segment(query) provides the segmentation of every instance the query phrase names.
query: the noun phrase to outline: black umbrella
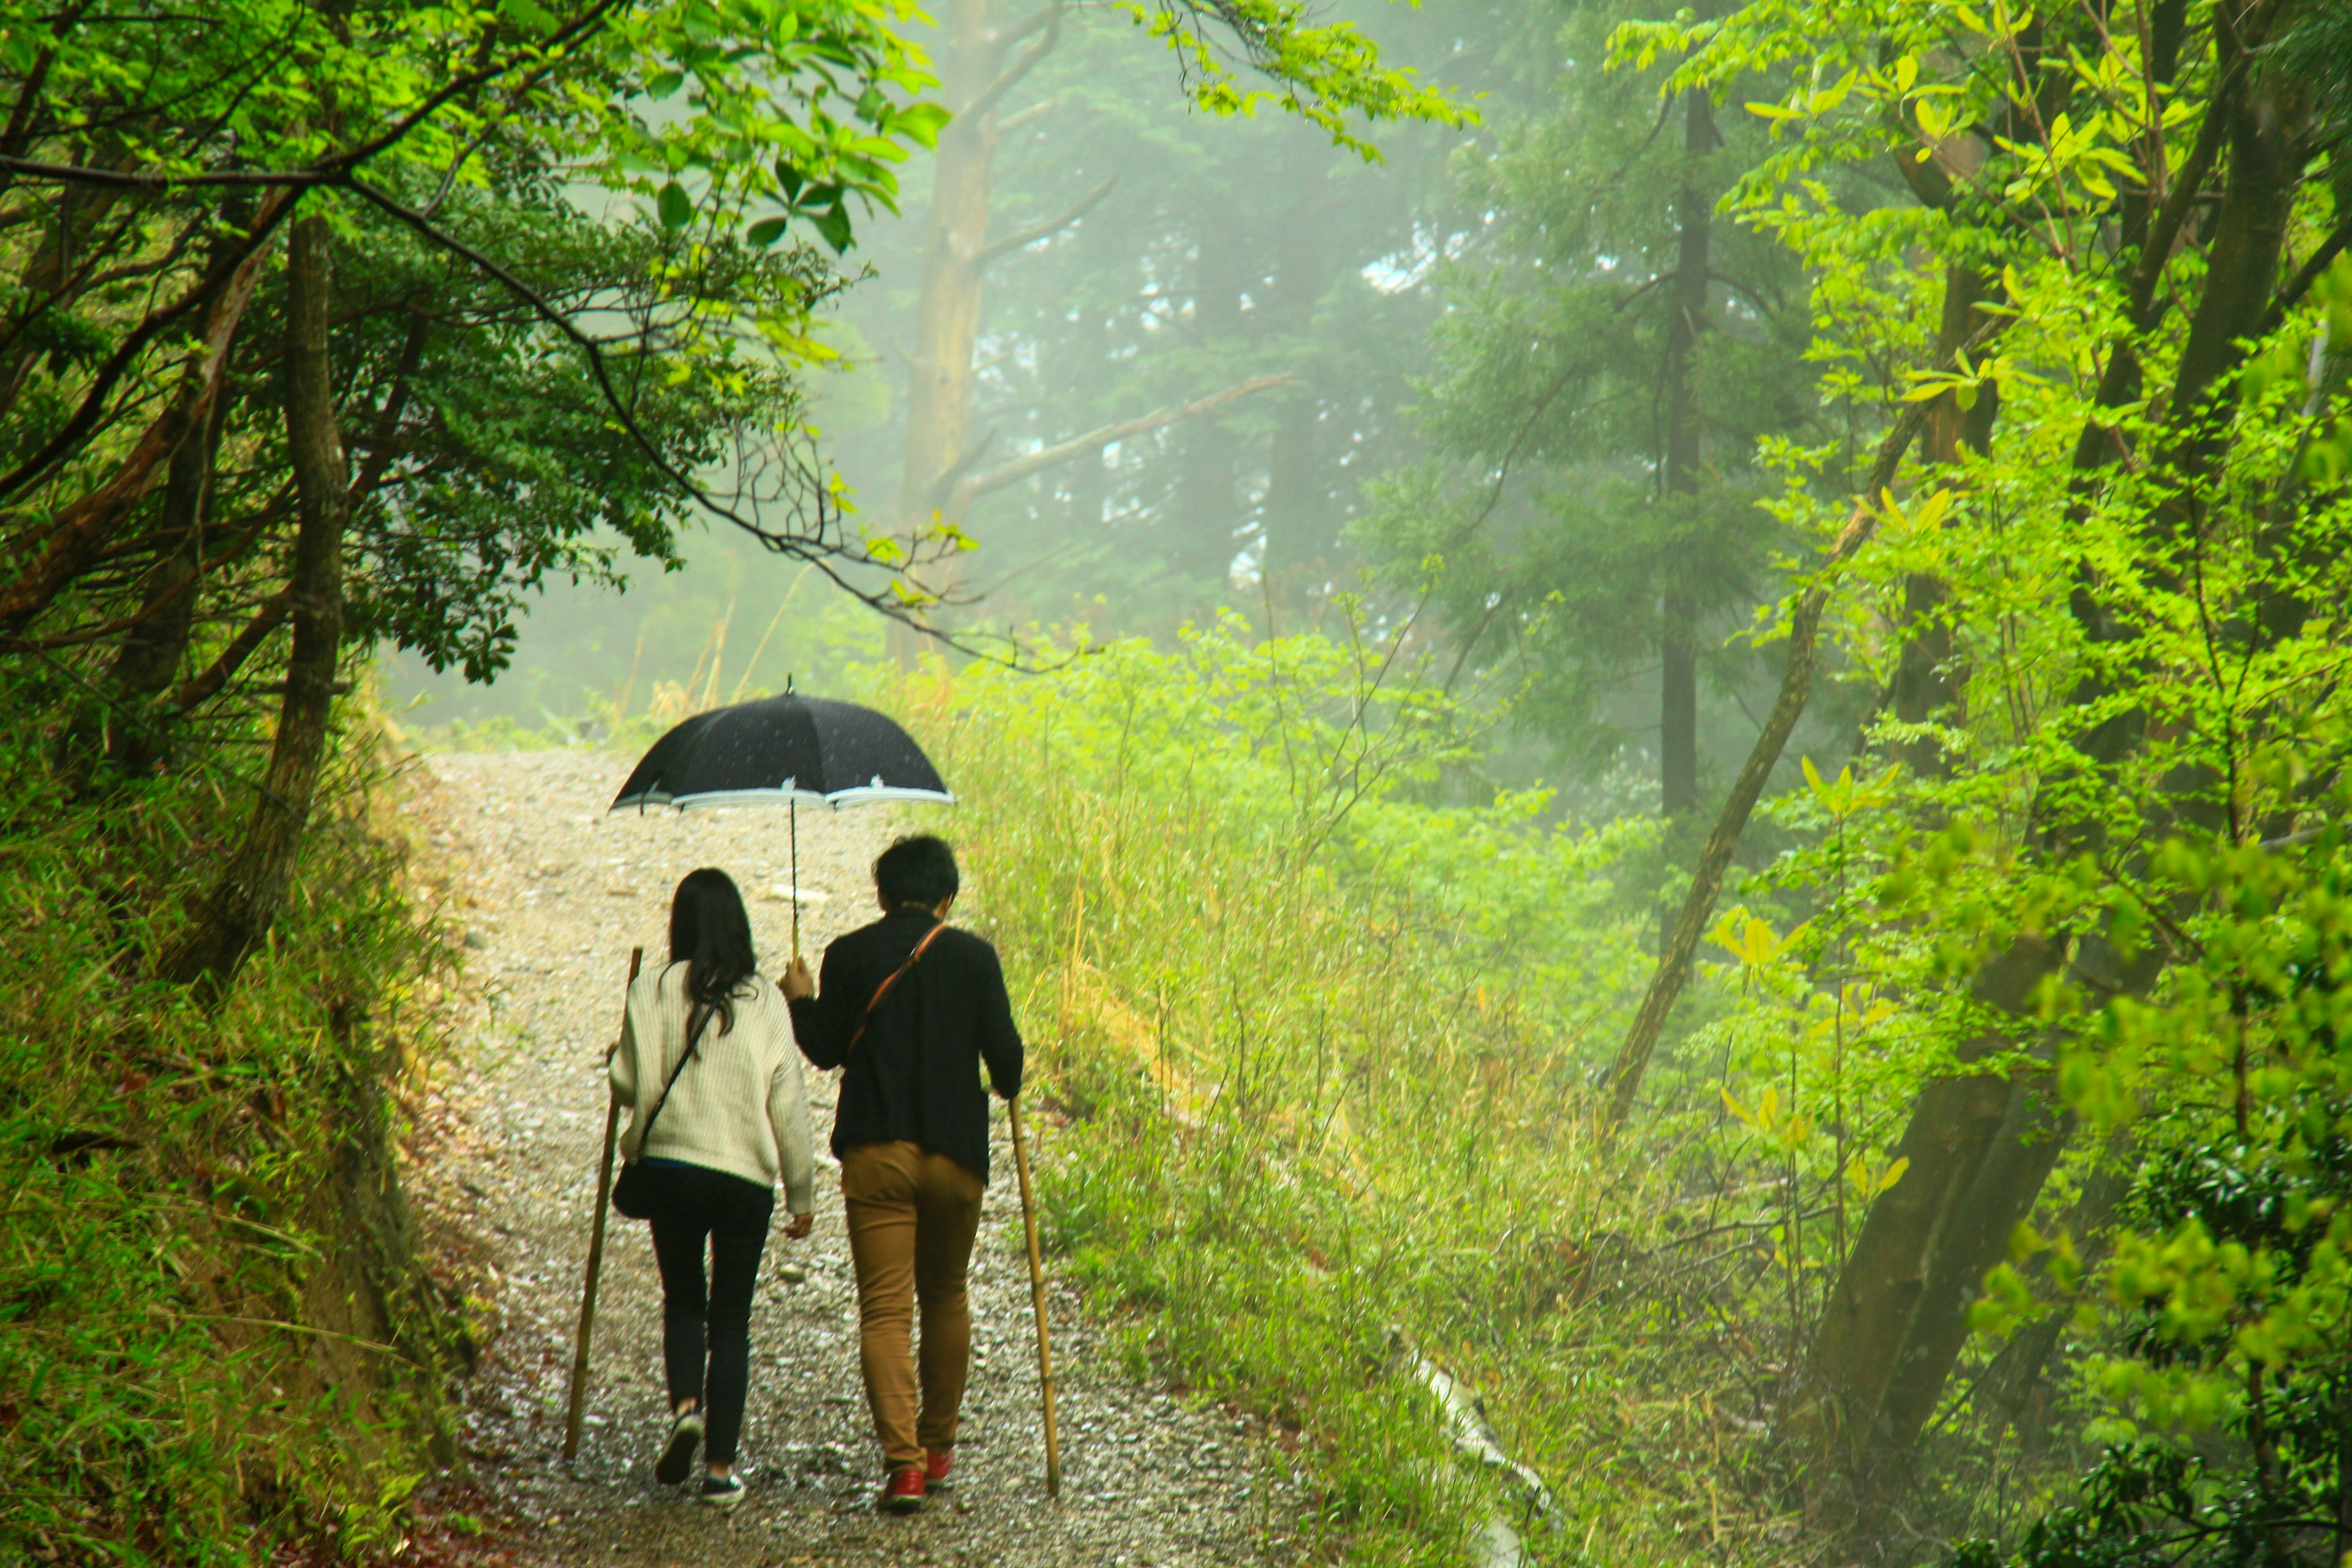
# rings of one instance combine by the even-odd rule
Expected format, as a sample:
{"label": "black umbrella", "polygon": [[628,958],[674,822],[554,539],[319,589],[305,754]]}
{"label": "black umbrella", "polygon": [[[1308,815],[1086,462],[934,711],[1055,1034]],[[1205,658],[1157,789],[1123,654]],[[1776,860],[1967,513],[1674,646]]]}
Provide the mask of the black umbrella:
{"label": "black umbrella", "polygon": [[688,719],[662,736],[642,758],[613,803],[612,811],[667,805],[677,809],[720,805],[780,805],[793,809],[793,939],[797,960],[799,896],[796,819],[799,804],[835,807],[892,801],[954,804],[955,798],[922,751],[897,722],[878,712],[856,704],[800,696],[788,690],[784,695],[719,709]]}

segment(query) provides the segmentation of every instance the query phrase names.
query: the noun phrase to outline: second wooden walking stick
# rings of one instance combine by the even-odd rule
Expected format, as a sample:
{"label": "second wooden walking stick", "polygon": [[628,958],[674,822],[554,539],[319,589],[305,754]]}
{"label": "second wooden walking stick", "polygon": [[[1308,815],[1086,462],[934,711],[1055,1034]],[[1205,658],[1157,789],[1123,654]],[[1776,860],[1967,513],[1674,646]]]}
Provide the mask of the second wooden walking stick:
{"label": "second wooden walking stick", "polygon": [[[582,1435],[590,1352],[614,1173],[620,1101],[608,1090],[608,1110],[604,1139],[568,1401],[562,1456],[567,1462],[575,1458]],[[641,970],[644,948],[633,948],[628,976],[632,987]],[[622,1036],[616,1035],[614,1046],[606,1054],[606,1064],[619,1047]]]}
{"label": "second wooden walking stick", "polygon": [[1031,1176],[1023,1122],[1017,1100],[1007,1101],[1022,1205],[1036,1324],[1046,1462],[1046,1489],[1049,1498],[1058,1498],[1060,1481],[1055,1392],[1045,1287]]}

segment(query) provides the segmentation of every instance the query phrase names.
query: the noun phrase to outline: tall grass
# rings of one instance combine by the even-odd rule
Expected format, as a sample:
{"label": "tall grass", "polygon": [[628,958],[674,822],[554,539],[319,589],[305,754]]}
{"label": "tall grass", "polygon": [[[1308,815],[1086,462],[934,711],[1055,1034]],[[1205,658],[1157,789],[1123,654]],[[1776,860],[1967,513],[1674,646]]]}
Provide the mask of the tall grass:
{"label": "tall grass", "polygon": [[1709,1479],[1723,1444],[1711,1399],[1733,1374],[1705,1356],[1706,1318],[1674,1278],[1672,1160],[1613,1154],[1594,1133],[1590,1092],[1648,973],[1646,899],[1621,884],[1655,831],[1643,822],[1597,829],[1547,820],[1542,795],[1501,794],[1457,805],[1465,748],[1447,703],[1359,646],[1308,637],[1256,642],[1234,621],[1163,651],[1132,642],[1094,650],[1049,680],[978,668],[900,688],[896,699],[956,780],[978,921],[1003,947],[1037,1057],[1040,1095],[1063,1121],[1045,1137],[1046,1223],[1066,1268],[1128,1325],[1130,1354],[1195,1388],[1255,1408],[1296,1436],[1318,1492],[1324,1552],[1360,1563],[1452,1563],[1506,1493],[1452,1462],[1436,1405],[1399,1349],[1410,1343],[1479,1386],[1506,1444],[1552,1484],[1565,1517],[1528,1539],[1539,1561],[1720,1561],[1740,1526]]}
{"label": "tall grass", "polygon": [[[287,914],[216,1013],[142,975],[242,819],[249,798],[235,779],[204,770],[136,786],[79,793],[56,775],[39,725],[25,725],[0,757],[0,1560],[241,1565],[291,1550],[327,1560],[394,1547],[403,1496],[426,1471],[457,1324],[415,1255],[394,1162],[399,1112],[386,1088],[431,1042],[446,951],[404,894],[403,859],[381,818],[385,762],[366,732],[341,737]],[[16,711],[38,711],[40,693],[13,693]]]}

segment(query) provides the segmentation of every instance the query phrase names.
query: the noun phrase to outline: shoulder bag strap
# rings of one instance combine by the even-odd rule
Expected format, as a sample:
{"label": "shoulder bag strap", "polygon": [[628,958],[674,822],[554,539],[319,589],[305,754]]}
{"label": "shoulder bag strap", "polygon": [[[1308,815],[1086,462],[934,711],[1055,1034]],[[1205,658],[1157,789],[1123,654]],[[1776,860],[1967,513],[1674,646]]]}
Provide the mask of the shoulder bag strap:
{"label": "shoulder bag strap", "polygon": [[690,1007],[688,1025],[688,1044],[677,1067],[673,1069],[664,1086],[662,1096],[647,1117],[643,1129],[639,1134],[638,1148],[641,1158],[646,1142],[661,1110],[665,1108],[668,1095],[688,1064],[693,1058],[702,1027],[706,1026],[714,1009],[702,1009]]}
{"label": "shoulder bag strap", "polygon": [[916,946],[906,962],[881,983],[867,1005],[860,1023],[845,1053],[845,1061],[856,1049],[866,1032],[876,1009],[902,977],[912,969],[932,942],[947,927],[943,921],[932,928]]}

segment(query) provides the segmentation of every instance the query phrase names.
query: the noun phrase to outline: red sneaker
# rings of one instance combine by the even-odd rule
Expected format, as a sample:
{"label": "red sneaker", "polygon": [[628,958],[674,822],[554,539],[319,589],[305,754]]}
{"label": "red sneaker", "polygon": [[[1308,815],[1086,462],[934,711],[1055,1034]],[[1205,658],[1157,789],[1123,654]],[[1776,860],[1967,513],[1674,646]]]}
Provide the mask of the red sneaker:
{"label": "red sneaker", "polygon": [[895,1514],[908,1514],[920,1510],[923,1505],[926,1487],[925,1470],[908,1466],[893,1473],[877,1500],[881,1510]]}
{"label": "red sneaker", "polygon": [[935,1450],[927,1450],[927,1461],[924,1472],[925,1479],[929,1486],[939,1487],[946,1483],[953,1462],[953,1448],[950,1447]]}

